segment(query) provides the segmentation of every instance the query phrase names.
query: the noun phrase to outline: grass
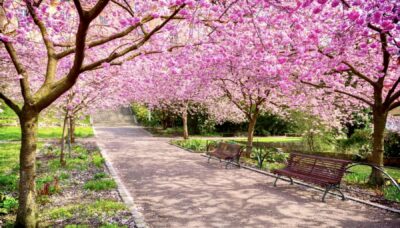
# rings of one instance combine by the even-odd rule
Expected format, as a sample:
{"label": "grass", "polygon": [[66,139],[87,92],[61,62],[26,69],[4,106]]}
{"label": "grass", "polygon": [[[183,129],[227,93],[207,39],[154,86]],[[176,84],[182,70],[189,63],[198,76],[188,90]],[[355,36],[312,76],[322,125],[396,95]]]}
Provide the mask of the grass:
{"label": "grass", "polygon": [[73,218],[76,214],[80,214],[84,218],[96,217],[101,214],[105,213],[109,216],[115,215],[117,213],[122,210],[126,210],[126,206],[123,203],[111,200],[99,200],[92,203],[86,204],[71,204],[63,207],[55,208],[45,212],[45,216],[47,216],[55,220],[62,219],[64,220]]}
{"label": "grass", "polygon": [[[253,141],[253,142],[257,143],[258,142],[269,142],[273,143],[288,142],[299,142],[303,139],[300,137],[290,137],[274,136],[272,137],[255,137]],[[234,138],[235,141],[247,141],[247,138],[239,137],[241,138]]]}
{"label": "grass", "polygon": [[97,155],[93,155],[92,160],[93,160],[93,164],[97,167],[99,168],[102,167],[105,162],[104,158],[99,154],[95,154]]}
{"label": "grass", "polygon": [[94,191],[101,191],[106,190],[115,189],[117,186],[116,182],[112,179],[94,179],[96,180],[91,180],[86,183],[85,182],[84,189]]}
{"label": "grass", "polygon": [[20,143],[0,143],[0,192],[9,193],[17,189],[18,173],[19,161],[19,157]]}
{"label": "grass", "polygon": [[[207,145],[210,144],[215,144],[218,142],[223,141],[234,142],[232,143],[239,142],[241,143],[247,141],[247,139],[242,137],[235,137],[237,138],[232,138],[226,139],[222,138],[220,139],[198,138],[194,138],[186,140],[172,140],[171,143],[178,146],[195,151],[196,152],[202,152],[206,151]],[[301,141],[301,137],[256,137],[254,140],[255,143],[259,142],[268,143],[276,143],[293,142],[297,142]]]}
{"label": "grass", "polygon": [[[4,127],[0,127],[0,140],[20,140],[21,138],[21,134],[20,127],[18,126],[2,126]],[[60,138],[62,133],[62,128],[60,127],[39,127],[38,133],[38,137],[41,138]],[[83,138],[91,137],[94,135],[91,127],[89,127],[77,126],[75,132],[76,137]]]}

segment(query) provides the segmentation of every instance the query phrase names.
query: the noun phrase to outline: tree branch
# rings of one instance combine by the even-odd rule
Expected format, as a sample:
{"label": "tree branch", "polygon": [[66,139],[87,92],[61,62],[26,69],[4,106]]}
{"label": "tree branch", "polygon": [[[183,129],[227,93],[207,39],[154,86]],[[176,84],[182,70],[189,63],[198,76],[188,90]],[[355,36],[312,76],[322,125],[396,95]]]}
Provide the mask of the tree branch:
{"label": "tree branch", "polygon": [[41,110],[49,106],[53,102],[60,96],[74,85],[81,72],[80,71],[84,60],[85,54],[85,46],[87,34],[91,21],[95,19],[105,7],[110,0],[99,0],[93,8],[87,13],[83,11],[79,1],[78,0],[74,0],[78,13],[84,17],[80,17],[80,21],[76,35],[75,46],[76,46],[75,55],[72,67],[66,76],[56,82],[49,85],[42,86],[35,95],[37,95],[38,99],[36,103],[36,107]]}
{"label": "tree branch", "polygon": [[389,107],[389,111],[390,111],[398,107],[400,107],[400,101],[399,101],[392,103]]}
{"label": "tree branch", "polygon": [[0,99],[1,99],[7,104],[5,105],[9,106],[19,117],[21,113],[21,110],[19,106],[13,101],[7,97],[1,92],[0,93]]}
{"label": "tree branch", "polygon": [[[142,23],[146,23],[154,19],[155,18],[150,17],[146,17],[139,23],[138,24],[127,27],[126,29],[118,33],[116,33],[105,38],[90,42],[87,45],[88,48],[91,48],[102,45],[113,40],[123,37],[127,35],[134,30],[139,27]],[[72,49],[68,49],[56,55],[57,58],[60,59],[69,55],[75,52],[76,48],[70,48]]]}
{"label": "tree branch", "polygon": [[28,77],[29,79],[29,76],[25,68],[21,62],[20,63],[19,58],[16,51],[11,43],[2,41],[10,57],[17,72],[22,78],[19,80],[20,82],[22,97],[23,97],[25,101],[31,102],[32,97],[29,82]]}
{"label": "tree branch", "polygon": [[[352,94],[348,92],[336,89],[333,89],[334,92],[346,95],[361,101],[367,104],[371,107],[375,106],[374,105],[374,104],[366,99],[356,95]],[[320,85],[309,82],[308,82],[301,80],[301,83],[312,86],[318,89],[331,89],[333,88],[324,85]]]}
{"label": "tree branch", "polygon": [[150,32],[146,35],[145,35],[141,41],[126,48],[118,52],[113,52],[107,57],[92,63],[88,64],[84,66],[80,69],[80,72],[91,70],[103,64],[104,63],[109,63],[116,59],[125,55],[137,49],[142,46],[157,32],[161,29],[184,7],[185,7],[185,3],[179,7],[170,15],[168,19],[164,20],[161,24],[157,26]]}
{"label": "tree branch", "polygon": [[27,6],[29,13],[31,16],[34,22],[38,27],[40,31],[41,35],[47,51],[47,57],[48,57],[46,74],[45,79],[45,84],[48,84],[53,82],[56,72],[57,65],[57,61],[55,57],[55,52],[54,45],[50,38],[45,25],[38,17],[35,11],[35,10],[29,1],[26,1]]}

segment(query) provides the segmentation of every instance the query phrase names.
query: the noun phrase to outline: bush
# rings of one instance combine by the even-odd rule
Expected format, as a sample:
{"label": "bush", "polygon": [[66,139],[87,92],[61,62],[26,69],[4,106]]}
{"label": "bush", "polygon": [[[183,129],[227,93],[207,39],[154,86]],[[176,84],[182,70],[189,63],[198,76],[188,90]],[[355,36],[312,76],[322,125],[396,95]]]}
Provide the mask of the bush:
{"label": "bush", "polygon": [[360,129],[354,131],[350,138],[337,141],[337,147],[340,152],[344,152],[355,153],[359,160],[360,159],[364,159],[368,157],[372,150],[372,144],[371,146],[372,139],[371,130],[369,129]]}
{"label": "bush", "polygon": [[386,134],[385,141],[384,156],[387,157],[400,157],[400,136],[398,133],[394,132],[389,132]]}

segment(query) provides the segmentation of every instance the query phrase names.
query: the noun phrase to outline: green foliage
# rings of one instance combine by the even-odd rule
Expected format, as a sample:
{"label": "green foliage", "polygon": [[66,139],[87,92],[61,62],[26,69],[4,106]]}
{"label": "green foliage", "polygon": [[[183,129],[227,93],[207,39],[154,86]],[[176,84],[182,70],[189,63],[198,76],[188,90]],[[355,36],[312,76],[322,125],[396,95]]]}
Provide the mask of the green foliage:
{"label": "green foliage", "polygon": [[77,205],[73,204],[75,205],[70,205],[65,207],[61,207],[52,209],[48,214],[51,219],[69,219],[73,217],[75,211],[79,209],[79,205]]}
{"label": "green foliage", "polygon": [[77,225],[73,224],[68,224],[70,225],[67,225],[63,228],[89,228],[89,226],[88,225],[84,225],[78,224]]}
{"label": "green foliage", "polygon": [[123,203],[111,200],[99,200],[92,203],[84,203],[80,204],[78,203],[72,204],[62,207],[52,209],[46,212],[44,212],[44,216],[48,216],[52,219],[62,219],[64,220],[73,218],[77,214],[85,218],[90,218],[97,217],[101,214],[105,214],[111,216],[117,214],[119,211],[128,209]]}
{"label": "green foliage", "polygon": [[59,177],[60,180],[65,180],[70,178],[70,174],[66,173],[67,172],[62,172]]}
{"label": "green foliage", "polygon": [[36,179],[36,187],[38,195],[52,195],[56,193],[60,192],[59,181],[57,177],[49,176],[45,176]]}
{"label": "green foliage", "polygon": [[391,186],[385,187],[384,190],[383,195],[384,193],[385,198],[391,200],[395,201],[400,202],[400,193],[398,189],[394,186],[393,185]]}
{"label": "green foliage", "polygon": [[105,224],[99,227],[102,228],[127,228],[127,226],[123,225],[124,226],[120,226],[117,224]]}
{"label": "green foliage", "polygon": [[2,196],[0,193],[0,214],[6,214],[10,213],[15,212],[18,207],[18,200],[11,196]]}
{"label": "green foliage", "polygon": [[132,107],[132,112],[134,113],[136,117],[138,122],[145,126],[154,127],[159,125],[159,121],[156,115],[155,115],[148,110],[145,106],[138,104],[132,104],[131,109]]}
{"label": "green foliage", "polygon": [[94,191],[99,191],[106,190],[115,189],[117,186],[116,182],[112,179],[94,179],[96,180],[91,180],[85,183],[84,185],[84,189]]}
{"label": "green foliage", "polygon": [[12,174],[6,175],[0,174],[0,190],[7,191],[11,192],[17,189],[17,184],[18,178],[16,174]]}
{"label": "green foliage", "polygon": [[264,165],[264,161],[266,161],[269,163],[282,163],[286,162],[286,159],[287,155],[283,153],[280,149],[271,147],[262,146],[260,147],[256,147],[252,150],[252,154],[249,156],[257,161],[257,167],[261,169],[266,167]]}
{"label": "green foliage", "polygon": [[[369,176],[371,172],[371,168],[370,166],[362,165],[356,165],[358,166],[351,167],[349,171],[351,171],[350,172],[346,174],[344,178],[345,182],[349,184],[364,185],[368,185]],[[397,189],[393,184],[392,186],[390,181],[387,181],[386,186],[383,186],[383,190],[382,193],[385,198],[385,199],[392,200],[399,202],[400,202],[400,194]],[[385,167],[385,171],[393,178],[399,183],[400,181],[400,168]]]}
{"label": "green foliage", "polygon": [[394,132],[389,132],[386,134],[385,141],[385,147],[384,156],[387,157],[400,157],[400,136],[398,133]]}
{"label": "green foliage", "polygon": [[92,160],[94,165],[99,168],[102,167],[105,162],[104,158],[99,154],[96,154],[92,156]]}
{"label": "green foliage", "polygon": [[[21,138],[21,134],[20,127],[18,126],[2,126],[4,127],[0,127],[0,140],[20,140]],[[38,132],[38,137],[41,138],[60,138],[62,133],[62,128],[60,127],[39,127]],[[76,137],[84,138],[91,137],[94,135],[91,127],[76,126],[75,133]]]}
{"label": "green foliage", "polygon": [[189,139],[187,140],[174,140],[170,142],[173,144],[182,147],[186,149],[193,150],[193,151],[202,152],[206,151],[207,143],[205,140],[197,139]]}
{"label": "green foliage", "polygon": [[270,113],[264,113],[257,119],[257,123],[255,129],[255,135],[262,136],[279,135],[283,135],[286,133],[293,132],[293,127],[294,129],[293,123],[292,123],[277,115]]}
{"label": "green foliage", "polygon": [[107,174],[103,172],[98,172],[100,173],[96,173],[94,176],[95,181],[96,180],[104,178],[107,178],[109,176]]}
{"label": "green foliage", "polygon": [[0,192],[11,192],[17,190],[18,173],[19,153],[20,147],[19,143],[0,143]]}
{"label": "green foliage", "polygon": [[337,151],[345,153],[351,153],[356,155],[358,159],[365,159],[371,153],[372,149],[372,144],[371,146],[372,139],[371,130],[369,129],[356,129],[349,139],[342,139],[337,141]]}

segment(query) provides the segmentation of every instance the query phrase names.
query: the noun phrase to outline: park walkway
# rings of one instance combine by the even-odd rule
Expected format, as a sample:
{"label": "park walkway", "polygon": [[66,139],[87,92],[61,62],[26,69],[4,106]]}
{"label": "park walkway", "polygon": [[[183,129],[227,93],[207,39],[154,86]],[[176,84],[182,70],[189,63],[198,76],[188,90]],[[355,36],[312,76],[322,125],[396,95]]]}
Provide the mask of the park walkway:
{"label": "park walkway", "polygon": [[278,183],[278,188],[273,187],[273,178],[269,177],[244,169],[231,168],[226,170],[223,165],[215,161],[208,165],[205,157],[191,153],[168,144],[168,139],[153,137],[139,126],[95,126],[97,141],[99,145],[104,151],[119,177],[141,210],[147,224],[151,227],[290,227],[399,227],[400,219],[397,215],[350,201],[343,202],[331,196],[327,198],[327,203],[320,202],[321,193],[308,190],[297,185],[291,186],[282,181]]}

